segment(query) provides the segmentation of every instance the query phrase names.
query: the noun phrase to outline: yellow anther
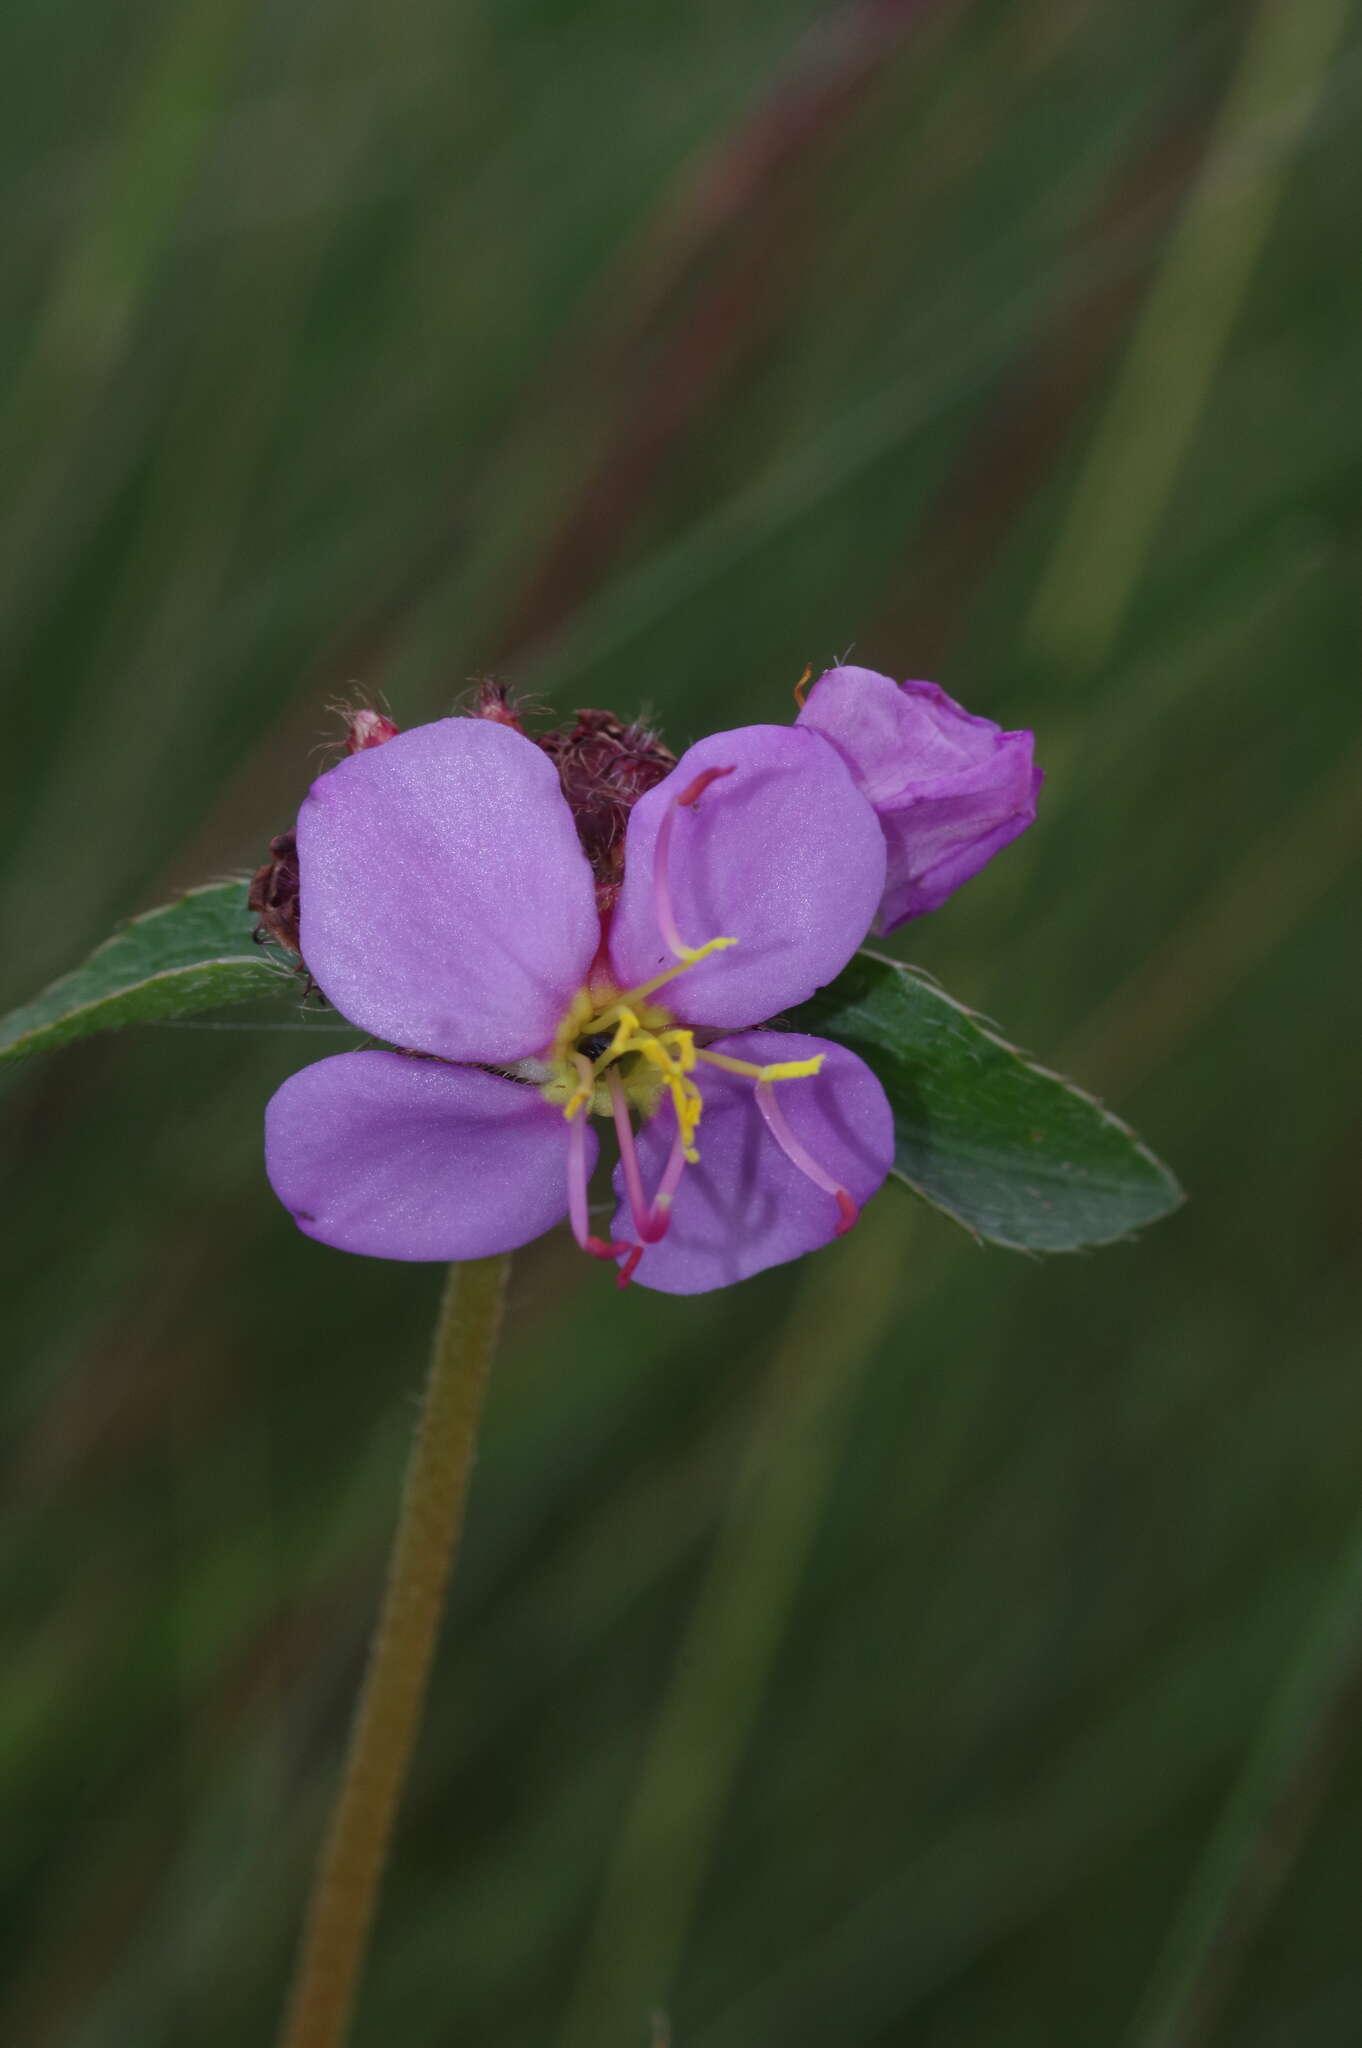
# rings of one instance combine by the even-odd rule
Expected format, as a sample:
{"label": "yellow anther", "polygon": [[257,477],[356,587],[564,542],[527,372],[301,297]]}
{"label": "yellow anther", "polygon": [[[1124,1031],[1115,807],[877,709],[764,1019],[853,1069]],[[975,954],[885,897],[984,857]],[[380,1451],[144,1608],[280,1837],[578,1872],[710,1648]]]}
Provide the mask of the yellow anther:
{"label": "yellow anther", "polygon": [[[627,1051],[636,1049],[634,1042],[641,1029],[639,1020],[630,1007],[620,1009],[613,1040],[595,1064],[595,1071],[599,1072]],[[605,1019],[595,1020],[597,1030],[603,1028]]]}
{"label": "yellow anther", "polygon": [[591,1063],[585,1056],[575,1052],[571,1057],[579,1075],[578,1084],[564,1106],[564,1114],[567,1121],[572,1121],[579,1111],[593,1101],[597,1077]]}
{"label": "yellow anther", "polygon": [[698,1058],[698,1052],[695,1046],[693,1030],[681,1027],[674,1027],[656,1034],[658,1041],[664,1045],[676,1044],[681,1071],[687,1074],[692,1073]]}
{"label": "yellow anther", "polygon": [[694,965],[716,952],[728,949],[738,943],[736,937],[716,937],[698,947],[683,946],[679,952],[679,966],[669,971],[673,974],[678,973],[685,968]]}
{"label": "yellow anther", "polygon": [[697,1055],[692,1031],[684,1028],[673,1028],[658,1034],[641,1032],[621,1049],[636,1051],[644,1060],[662,1073],[672,1099],[685,1155],[690,1164],[699,1162],[692,1138],[703,1112],[703,1099],[697,1085],[687,1078]]}
{"label": "yellow anther", "polygon": [[684,1028],[675,1028],[656,1034],[647,1034],[639,1038],[636,1048],[644,1057],[667,1073],[687,1074],[693,1069],[696,1057],[693,1032]]}
{"label": "yellow anther", "polygon": [[656,991],[699,962],[717,952],[730,948],[738,943],[736,937],[716,937],[697,948],[687,948],[684,956],[674,965],[648,981],[626,992],[592,1019],[587,1029],[601,1031],[609,1027],[626,1007],[640,1003]]}
{"label": "yellow anther", "polygon": [[720,1069],[746,1076],[759,1083],[788,1079],[806,1078],[818,1075],[825,1056],[820,1054],[807,1059],[773,1063],[765,1066],[702,1049],[697,1049],[697,1058]]}
{"label": "yellow anther", "polygon": [[[580,991],[559,1029],[554,1050],[558,1075],[544,1088],[548,1099],[560,1102],[570,1123],[586,1110],[606,1114],[605,1080],[621,1060],[633,1061],[620,1077],[627,1098],[641,1118],[652,1115],[663,1092],[672,1102],[683,1156],[690,1165],[699,1161],[696,1139],[705,1103],[693,1074],[700,1063],[746,1077],[758,1085],[818,1075],[824,1056],[759,1064],[697,1046],[693,1028],[673,1024],[666,1010],[650,1004],[646,998],[690,964],[737,942],[720,936],[693,952],[688,960],[634,989],[613,997]],[[581,1050],[581,1042],[591,1040],[604,1047],[593,1059]]]}
{"label": "yellow anther", "polygon": [[760,1082],[764,1083],[782,1079],[808,1078],[817,1075],[821,1069],[824,1056],[820,1054],[809,1059],[774,1063],[761,1067],[758,1076]]}

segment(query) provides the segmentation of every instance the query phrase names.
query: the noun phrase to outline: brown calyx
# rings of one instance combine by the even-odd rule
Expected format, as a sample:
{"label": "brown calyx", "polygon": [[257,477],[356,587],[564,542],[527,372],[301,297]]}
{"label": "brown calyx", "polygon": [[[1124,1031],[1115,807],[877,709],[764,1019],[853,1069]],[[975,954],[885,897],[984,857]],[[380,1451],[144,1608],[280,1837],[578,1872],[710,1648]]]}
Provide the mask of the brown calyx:
{"label": "brown calyx", "polygon": [[656,732],[640,721],[627,724],[614,713],[595,709],[578,710],[575,724],[543,733],[529,731],[524,721],[532,708],[519,703],[504,685],[489,677],[479,681],[467,715],[502,723],[527,737],[553,760],[595,878],[598,907],[603,918],[613,909],[623,878],[626,821],[634,804],[675,766],[675,757]]}
{"label": "brown calyx", "polygon": [[585,709],[578,711],[575,725],[532,738],[557,766],[563,793],[574,815],[580,840],[593,869],[599,910],[604,918],[612,910],[623,879],[626,825],[631,807],[675,766],[675,756],[654,731],[639,721],[626,725],[613,712]]}
{"label": "brown calyx", "polygon": [[296,836],[289,831],[275,836],[270,843],[270,859],[255,872],[248,893],[248,907],[259,919],[254,935],[257,943],[275,942],[294,952],[299,953],[299,909],[300,883]]}
{"label": "brown calyx", "polygon": [[[603,919],[612,912],[623,878],[626,825],[631,807],[675,766],[675,756],[654,731],[640,720],[627,724],[610,711],[579,709],[575,724],[545,733],[527,731],[524,719],[530,712],[499,681],[480,679],[464,714],[502,724],[525,736],[553,761],[595,879],[598,908]],[[256,941],[276,943],[299,954],[299,866],[295,833],[277,834],[270,844],[270,859],[255,872],[248,894],[248,907],[257,916]],[[346,726],[345,751],[353,754],[385,743],[400,730],[387,716],[367,708],[338,707]]]}

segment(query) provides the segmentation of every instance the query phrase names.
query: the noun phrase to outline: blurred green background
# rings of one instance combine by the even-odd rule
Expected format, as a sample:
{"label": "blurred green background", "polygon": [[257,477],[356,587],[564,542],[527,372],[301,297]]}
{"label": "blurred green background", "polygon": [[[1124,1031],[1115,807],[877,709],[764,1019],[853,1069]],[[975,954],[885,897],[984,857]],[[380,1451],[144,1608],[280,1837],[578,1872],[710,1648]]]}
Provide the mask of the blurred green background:
{"label": "blurred green background", "polygon": [[[452,1610],[357,2035],[357,2048],[643,2048],[664,2008],[674,2048],[1040,2048],[1047,2043],[1319,2048],[1362,2040],[1362,1536],[1359,612],[1362,16],[1344,0],[928,0],[860,5],[248,0],[9,0],[0,34],[3,753],[3,998],[15,1001],[175,887],[252,867],[313,774],[335,697],[380,694],[402,725],[440,714],[485,671],[557,708],[650,705],[677,746],[723,723],[786,717],[799,671],[840,657],[941,681],[973,710],[1035,730],[1048,781],[1037,826],[946,908],[894,942],[1021,1042],[1105,1096],[1180,1170],[1191,1203],[1139,1244],[1046,1264],[981,1249],[897,1189],[818,1258],[706,1299],[620,1296],[562,1233],[521,1255]],[[329,1042],[239,1016],[91,1042],[6,1076],[0,2041],[28,2048],[267,2042],[373,1613],[439,1273],[336,1256],[296,1234],[262,1179],[260,1113],[273,1086]]]}

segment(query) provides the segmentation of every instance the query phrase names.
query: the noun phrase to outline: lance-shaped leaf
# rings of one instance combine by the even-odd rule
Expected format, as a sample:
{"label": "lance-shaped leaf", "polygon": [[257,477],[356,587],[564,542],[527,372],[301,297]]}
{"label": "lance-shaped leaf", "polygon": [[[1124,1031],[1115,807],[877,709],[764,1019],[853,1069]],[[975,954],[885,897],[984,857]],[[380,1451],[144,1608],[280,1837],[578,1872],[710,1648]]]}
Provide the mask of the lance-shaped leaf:
{"label": "lance-shaped leaf", "polygon": [[932,1204],[993,1244],[1034,1251],[1074,1250],[1118,1240],[1178,1207],[1183,1195],[1174,1177],[1128,1127],[1085,1092],[1027,1059],[921,973],[871,952],[862,951],[835,981],[787,1017],[790,1027],[835,1039],[855,1051],[878,1076],[893,1109],[896,1132],[895,1173]]}
{"label": "lance-shaped leaf", "polygon": [[299,986],[278,952],[253,943],[254,917],[247,907],[247,883],[236,881],[199,887],[178,900],[137,917],[121,927],[80,965],[0,1021],[0,1059],[51,1049],[81,1037],[120,1026],[172,1018],[274,994],[297,993]]}

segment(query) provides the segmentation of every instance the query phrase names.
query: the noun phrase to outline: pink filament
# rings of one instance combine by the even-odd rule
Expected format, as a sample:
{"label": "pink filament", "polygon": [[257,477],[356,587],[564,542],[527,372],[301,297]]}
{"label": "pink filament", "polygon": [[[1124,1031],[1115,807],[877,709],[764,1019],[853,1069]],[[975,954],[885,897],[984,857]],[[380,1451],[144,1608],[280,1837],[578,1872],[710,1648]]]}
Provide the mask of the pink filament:
{"label": "pink filament", "polygon": [[646,1199],[625,1090],[616,1071],[609,1070],[608,1080],[627,1196],[638,1241],[629,1247],[616,1247],[627,1253],[618,1269],[617,1284],[621,1290],[628,1287],[648,1245],[657,1243],[666,1235],[671,1219],[671,1201],[686,1164],[686,1146],[679,1125],[664,1172],[651,1206]]}
{"label": "pink filament", "polygon": [[654,905],[658,927],[667,946],[677,957],[684,958],[694,950],[681,937],[676,923],[670,883],[670,849],[676,812],[681,807],[692,808],[711,783],[734,772],[732,766],[704,769],[669,805],[663,817],[655,844],[653,869]]}
{"label": "pink filament", "polygon": [[586,1119],[579,1116],[568,1124],[569,1157],[568,1172],[569,1219],[574,1236],[580,1248],[598,1258],[612,1260],[630,1252],[633,1248],[628,1244],[607,1242],[590,1231],[588,1209],[586,1159]]}
{"label": "pink filament", "polygon": [[659,1235],[663,1234],[667,1226],[672,1198],[681,1179],[687,1162],[685,1141],[682,1131],[678,1128],[666,1166],[654,1200],[654,1211],[660,1208],[664,1211],[664,1221]]}
{"label": "pink filament", "polygon": [[[621,1163],[633,1224],[642,1247],[659,1241],[665,1235],[670,1219],[668,1206],[664,1202],[660,1214],[657,1200],[650,1204],[645,1195],[626,1093],[617,1071],[611,1068],[607,1077],[611,1095],[613,1115],[620,1149]],[[684,1146],[678,1129],[678,1138],[658,1193],[669,1196],[680,1176],[679,1169],[669,1187],[668,1180],[678,1148],[684,1165]],[[638,1263],[634,1259],[628,1271]]]}
{"label": "pink filament", "polygon": [[817,1186],[837,1200],[840,1218],[833,1234],[841,1236],[853,1227],[859,1216],[859,1209],[846,1189],[821,1167],[795,1135],[778,1103],[771,1082],[757,1083],[755,1091],[758,1107],[773,1137],[791,1162]]}

